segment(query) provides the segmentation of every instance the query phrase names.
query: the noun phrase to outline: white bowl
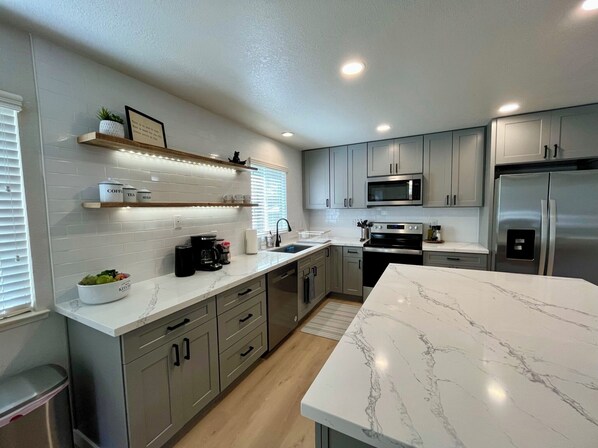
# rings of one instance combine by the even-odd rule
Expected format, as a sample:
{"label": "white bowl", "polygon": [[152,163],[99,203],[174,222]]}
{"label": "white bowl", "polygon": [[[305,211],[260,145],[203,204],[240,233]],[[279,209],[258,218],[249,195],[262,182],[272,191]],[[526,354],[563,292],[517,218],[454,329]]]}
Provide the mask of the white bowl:
{"label": "white bowl", "polygon": [[77,285],[78,287],[79,298],[83,303],[93,305],[107,303],[122,299],[129,294],[131,287],[131,275],[129,277],[119,281],[97,285]]}

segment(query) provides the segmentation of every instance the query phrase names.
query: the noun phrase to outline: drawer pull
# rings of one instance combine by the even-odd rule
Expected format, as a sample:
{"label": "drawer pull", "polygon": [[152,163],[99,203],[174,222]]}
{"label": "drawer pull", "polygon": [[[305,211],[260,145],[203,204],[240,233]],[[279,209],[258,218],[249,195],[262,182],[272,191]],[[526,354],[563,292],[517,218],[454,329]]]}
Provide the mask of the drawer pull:
{"label": "drawer pull", "polygon": [[358,254],[358,252],[354,250],[348,250],[347,253],[354,254]]}
{"label": "drawer pull", "polygon": [[239,319],[239,322],[243,323],[244,322],[248,320],[252,317],[253,317],[253,314],[251,313],[249,313],[245,318]]}
{"label": "drawer pull", "polygon": [[462,260],[458,257],[446,257],[447,260],[454,261],[460,261]]}
{"label": "drawer pull", "polygon": [[184,359],[189,360],[190,360],[191,356],[190,349],[190,342],[189,338],[184,338],[183,340],[186,353],[184,356]]}
{"label": "drawer pull", "polygon": [[248,294],[253,291],[252,290],[251,288],[247,288],[245,291],[238,293],[238,296],[243,296]]}
{"label": "drawer pull", "polygon": [[180,357],[179,348],[178,344],[173,344],[172,348],[173,347],[175,351],[175,357],[174,366],[178,366],[177,367],[181,365],[180,362]]}
{"label": "drawer pull", "polygon": [[241,357],[244,357],[248,355],[249,353],[253,351],[254,347],[252,346],[250,346],[246,352],[240,354]]}
{"label": "drawer pull", "polygon": [[183,321],[173,326],[168,326],[167,328],[167,332],[173,331],[178,328],[183,326],[190,322],[190,320],[189,318],[185,318]]}

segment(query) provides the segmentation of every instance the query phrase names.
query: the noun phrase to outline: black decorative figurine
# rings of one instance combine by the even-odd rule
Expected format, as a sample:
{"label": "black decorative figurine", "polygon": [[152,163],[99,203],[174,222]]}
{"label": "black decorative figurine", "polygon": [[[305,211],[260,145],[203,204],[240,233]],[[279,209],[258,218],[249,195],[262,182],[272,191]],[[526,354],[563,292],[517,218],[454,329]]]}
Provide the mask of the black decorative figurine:
{"label": "black decorative figurine", "polygon": [[228,159],[229,161],[230,162],[241,165],[245,165],[247,161],[248,160],[241,161],[239,155],[240,154],[239,151],[234,151],[234,154],[232,159],[230,158]]}

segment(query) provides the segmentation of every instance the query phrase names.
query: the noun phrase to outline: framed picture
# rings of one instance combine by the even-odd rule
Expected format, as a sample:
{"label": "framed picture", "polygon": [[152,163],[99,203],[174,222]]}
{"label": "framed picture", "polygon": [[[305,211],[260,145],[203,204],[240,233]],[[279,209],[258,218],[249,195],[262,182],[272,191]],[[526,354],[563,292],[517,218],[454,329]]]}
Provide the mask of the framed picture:
{"label": "framed picture", "polygon": [[128,106],[125,107],[128,129],[130,137],[133,141],[152,145],[167,148],[165,133],[163,123],[143,113]]}

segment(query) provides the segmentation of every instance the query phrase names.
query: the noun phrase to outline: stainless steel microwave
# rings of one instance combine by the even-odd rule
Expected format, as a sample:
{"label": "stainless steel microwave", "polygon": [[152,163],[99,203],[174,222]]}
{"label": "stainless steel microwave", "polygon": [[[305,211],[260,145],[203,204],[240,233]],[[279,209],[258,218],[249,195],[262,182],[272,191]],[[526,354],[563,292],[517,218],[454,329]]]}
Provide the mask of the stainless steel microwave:
{"label": "stainless steel microwave", "polygon": [[388,206],[422,205],[422,192],[423,176],[419,174],[403,175],[369,178],[367,181],[367,207]]}

